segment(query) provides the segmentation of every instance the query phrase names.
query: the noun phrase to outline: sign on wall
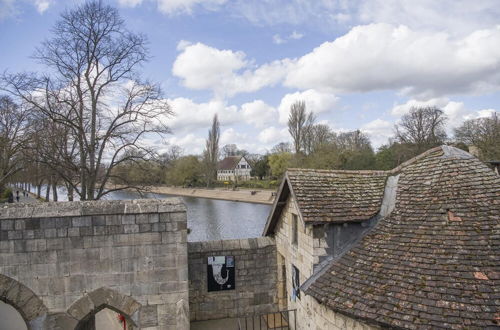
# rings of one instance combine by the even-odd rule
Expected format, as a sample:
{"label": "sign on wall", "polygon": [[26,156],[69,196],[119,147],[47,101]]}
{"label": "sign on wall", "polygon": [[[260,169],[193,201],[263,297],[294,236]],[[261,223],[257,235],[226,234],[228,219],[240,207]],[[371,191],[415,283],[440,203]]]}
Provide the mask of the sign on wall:
{"label": "sign on wall", "polygon": [[235,290],[235,261],[234,256],[212,256],[208,257],[207,268],[207,284],[208,292],[214,291],[231,290]]}

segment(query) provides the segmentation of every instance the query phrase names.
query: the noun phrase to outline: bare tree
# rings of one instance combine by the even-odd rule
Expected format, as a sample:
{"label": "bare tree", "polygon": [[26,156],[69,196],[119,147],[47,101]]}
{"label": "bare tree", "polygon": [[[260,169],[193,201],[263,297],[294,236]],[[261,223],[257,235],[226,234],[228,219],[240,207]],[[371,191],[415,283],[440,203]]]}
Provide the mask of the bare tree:
{"label": "bare tree", "polygon": [[27,142],[27,137],[26,132],[29,126],[29,112],[25,105],[18,105],[9,96],[1,96],[0,99],[0,190],[2,190],[8,180],[23,168],[22,162],[23,158],[22,152]]}
{"label": "bare tree", "polygon": [[281,142],[277,144],[271,149],[271,154],[289,153],[292,151],[292,147],[290,143],[286,142]]}
{"label": "bare tree", "polygon": [[308,137],[310,140],[307,145],[309,149],[305,151],[308,154],[315,152],[321,149],[322,147],[333,144],[335,142],[336,134],[332,131],[328,125],[322,124],[317,124],[312,126],[310,132],[310,136]]}
{"label": "bare tree", "polygon": [[296,101],[291,105],[291,109],[288,120],[288,130],[293,140],[294,148],[296,155],[303,149],[304,144],[308,145],[312,127],[314,125],[315,117],[313,112],[307,113],[306,106],[304,101]]}
{"label": "bare tree", "polygon": [[495,112],[490,117],[467,120],[459,127],[455,129],[455,136],[456,140],[470,146],[476,146],[480,151],[480,158],[487,160],[496,160],[500,159],[500,120],[499,113]]}
{"label": "bare tree", "polygon": [[412,107],[409,113],[402,116],[400,123],[395,125],[396,135],[396,140],[400,143],[413,145],[417,148],[416,152],[419,153],[427,149],[444,143],[446,139],[445,125],[446,117],[443,112],[443,111],[435,107]]}
{"label": "bare tree", "polygon": [[346,151],[353,151],[372,150],[371,143],[368,137],[359,130],[354,130],[356,131],[345,132],[338,134],[335,141],[339,149]]}
{"label": "bare tree", "polygon": [[217,176],[217,165],[219,157],[219,148],[220,130],[220,126],[217,114],[215,114],[213,118],[212,125],[208,132],[208,137],[206,141],[206,148],[204,152],[205,173],[207,185],[209,188]]}
{"label": "bare tree", "polygon": [[[153,134],[164,134],[169,132],[164,119],[173,113],[166,102],[162,100],[159,86],[140,79],[136,69],[147,60],[146,41],[145,36],[128,31],[117,10],[98,1],[91,1],[63,13],[53,29],[53,37],[42,44],[35,53],[35,57],[51,71],[43,76],[32,74],[3,75],[3,81],[6,89],[51,121],[68,129],[77,147],[77,153],[74,159],[78,178],[75,182],[74,175],[66,176],[62,170],[57,171],[79,196],[83,200],[99,199],[110,192],[132,187],[113,174],[113,168],[124,162],[137,157],[145,157],[152,154],[152,150],[142,142],[144,137]],[[113,188],[106,188],[106,184],[113,180],[122,184]],[[132,153],[131,150],[141,150],[141,153]]]}

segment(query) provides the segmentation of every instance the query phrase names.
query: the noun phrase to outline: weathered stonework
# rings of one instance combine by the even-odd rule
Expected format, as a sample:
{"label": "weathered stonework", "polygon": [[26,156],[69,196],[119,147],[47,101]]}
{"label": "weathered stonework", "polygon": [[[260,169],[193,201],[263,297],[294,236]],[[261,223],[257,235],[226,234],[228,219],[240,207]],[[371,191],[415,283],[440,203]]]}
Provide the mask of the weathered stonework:
{"label": "weathered stonework", "polygon": [[189,329],[188,309],[187,240],[186,209],[179,199],[161,200],[74,202],[8,205],[0,210],[0,297],[18,309],[31,329],[73,329],[78,323],[102,308],[108,307],[125,315],[139,329]]}
{"label": "weathered stonework", "polygon": [[[280,293],[280,309],[297,309],[296,320],[297,329],[315,329],[320,330],[327,329],[332,330],[349,329],[366,330],[375,328],[349,318],[343,315],[326,308],[313,298],[307,295],[302,292],[300,297],[293,301],[292,298],[292,284],[291,265],[293,265],[299,270],[300,284],[304,283],[313,273],[314,269],[314,265],[318,263],[321,256],[325,255],[327,247],[325,240],[325,233],[319,236],[318,229],[315,234],[314,226],[310,225],[306,226],[300,216],[294,198],[290,196],[285,205],[276,226],[275,233],[276,247],[278,255],[278,262],[279,268],[284,267],[284,274],[280,274],[280,277],[284,277],[282,284],[278,289]],[[296,245],[292,243],[290,238],[292,234],[292,214],[298,215],[298,241]]]}
{"label": "weathered stonework", "polygon": [[[189,303],[191,321],[198,321],[225,318],[232,318],[270,312],[278,310],[276,285],[277,281],[276,256],[276,249],[273,238],[261,237],[260,238],[188,243],[189,257]],[[218,256],[235,256],[236,275],[235,290],[212,292],[207,292],[207,257]]]}

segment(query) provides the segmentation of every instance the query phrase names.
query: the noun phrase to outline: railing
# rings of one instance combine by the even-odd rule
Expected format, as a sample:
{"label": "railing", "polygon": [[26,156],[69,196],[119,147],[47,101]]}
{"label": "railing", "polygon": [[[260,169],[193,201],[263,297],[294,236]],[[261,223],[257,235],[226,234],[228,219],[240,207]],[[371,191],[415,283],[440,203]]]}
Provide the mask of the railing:
{"label": "railing", "polygon": [[286,310],[282,311],[257,315],[249,316],[242,318],[238,318],[238,326],[239,330],[296,330],[296,310]]}

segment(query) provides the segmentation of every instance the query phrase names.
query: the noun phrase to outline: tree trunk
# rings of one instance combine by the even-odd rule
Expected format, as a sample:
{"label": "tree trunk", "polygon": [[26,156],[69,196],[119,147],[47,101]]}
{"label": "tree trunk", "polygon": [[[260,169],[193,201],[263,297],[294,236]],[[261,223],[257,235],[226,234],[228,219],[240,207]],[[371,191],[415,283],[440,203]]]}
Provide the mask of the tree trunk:
{"label": "tree trunk", "polygon": [[45,201],[47,202],[49,201],[50,191],[51,183],[49,182],[47,182],[46,188]]}
{"label": "tree trunk", "polygon": [[41,198],[41,191],[42,183],[44,182],[41,182],[37,184],[37,198]]}
{"label": "tree trunk", "polygon": [[53,200],[54,201],[58,201],[57,184],[58,183],[54,180],[52,183]]}
{"label": "tree trunk", "polygon": [[74,195],[73,186],[70,184],[68,184],[67,187],[68,201],[73,201],[74,199]]}

